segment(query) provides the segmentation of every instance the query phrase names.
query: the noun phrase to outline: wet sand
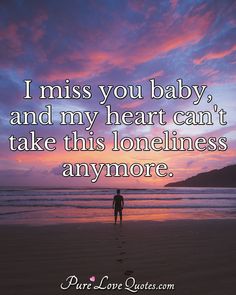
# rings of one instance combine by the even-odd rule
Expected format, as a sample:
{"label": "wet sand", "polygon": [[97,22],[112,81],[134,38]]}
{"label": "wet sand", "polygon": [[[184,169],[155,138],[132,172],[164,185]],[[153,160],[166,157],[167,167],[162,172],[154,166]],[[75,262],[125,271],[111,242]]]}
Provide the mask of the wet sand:
{"label": "wet sand", "polygon": [[[190,221],[149,222],[126,222],[121,226],[108,223],[104,224],[71,224],[40,226],[8,225],[0,226],[1,243],[0,260],[0,293],[6,295],[11,294],[27,295],[42,294],[141,294],[224,295],[235,295],[236,255],[236,236],[235,232],[236,220],[220,220]],[[125,289],[125,282],[129,277],[133,277],[138,285],[149,282],[146,286],[172,283],[176,286],[174,290],[139,290],[135,293]],[[65,278],[75,275],[80,283],[91,283],[91,289],[81,290],[73,286],[63,291],[60,286],[67,287],[69,283]],[[94,286],[99,285],[102,278],[107,275],[109,280],[104,279],[102,288],[114,283],[114,287],[121,283],[121,290],[93,290]],[[128,281],[130,286],[133,278]],[[76,280],[74,276],[72,283]]]}

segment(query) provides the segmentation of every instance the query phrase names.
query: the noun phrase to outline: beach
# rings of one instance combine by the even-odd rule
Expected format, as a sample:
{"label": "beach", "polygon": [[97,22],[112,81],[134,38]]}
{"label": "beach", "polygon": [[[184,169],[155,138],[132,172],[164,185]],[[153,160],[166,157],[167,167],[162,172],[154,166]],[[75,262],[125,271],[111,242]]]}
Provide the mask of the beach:
{"label": "beach", "polygon": [[[178,220],[174,221],[157,222],[145,221],[125,221],[122,226],[109,223],[80,223],[32,226],[28,225],[0,225],[1,244],[0,259],[1,294],[7,295],[12,294],[101,294],[166,294],[226,295],[235,294],[236,252],[236,239],[235,232],[236,220]],[[159,290],[143,289],[133,293],[125,288],[125,281],[131,277],[127,284],[131,284],[134,279],[136,284],[145,288],[167,284],[174,284],[174,290]],[[77,278],[79,283],[91,284],[90,289],[81,290],[72,285],[68,287],[69,278],[66,282],[66,278],[73,276],[72,284]],[[107,286],[116,288],[118,284],[122,284],[121,290],[106,290]],[[94,285],[99,286],[100,282],[102,290],[93,290]],[[109,276],[104,278],[102,284],[101,281],[104,276]]]}

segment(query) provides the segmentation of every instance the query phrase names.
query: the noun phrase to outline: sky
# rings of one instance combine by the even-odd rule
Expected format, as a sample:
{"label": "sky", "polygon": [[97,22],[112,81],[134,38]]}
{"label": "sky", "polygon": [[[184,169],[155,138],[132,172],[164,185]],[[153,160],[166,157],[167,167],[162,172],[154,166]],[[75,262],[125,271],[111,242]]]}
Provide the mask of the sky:
{"label": "sky", "polygon": [[[0,186],[121,187],[159,187],[169,182],[181,180],[196,174],[236,163],[236,34],[236,1],[180,1],[176,0],[164,1],[113,1],[109,0],[93,1],[12,1],[1,1],[0,8],[0,178]],[[193,151],[179,152],[136,151],[124,152],[111,152],[112,140],[111,133],[117,129],[121,136],[154,138],[161,135],[164,130],[177,131],[179,136],[228,137],[228,151],[204,152]],[[157,176],[149,177],[109,178],[101,176],[98,182],[91,184],[90,178],[65,178],[61,176],[62,163],[83,163],[167,163],[174,176],[161,178]],[[111,95],[107,101],[115,111],[121,114],[126,111],[154,111],[162,108],[168,111],[166,126],[155,125],[151,126],[104,126],[106,105],[100,105],[101,97],[97,85],[141,85],[143,90],[143,100],[133,100],[129,97],[120,100]],[[90,151],[85,152],[77,151],[68,152],[63,149],[63,137],[75,130],[83,137],[89,137],[84,125],[74,126],[59,126],[59,111],[76,111],[100,111],[99,116],[92,129],[95,137],[105,136],[106,142],[106,150],[102,152]],[[200,105],[193,106],[193,98],[186,100],[150,100],[149,81],[152,77],[160,85],[176,85],[176,80],[180,78],[188,85],[207,85],[206,93],[213,96],[213,103],[207,103],[205,95]],[[176,110],[208,110],[212,112],[214,103],[226,111],[227,125],[223,126],[216,123],[212,126],[175,126],[170,122],[171,116]],[[70,79],[70,85],[91,85],[93,95],[91,99],[61,99],[39,99],[39,85],[58,85],[65,86],[65,79]],[[9,136],[28,137],[31,130],[35,130],[38,136],[46,137],[53,136],[58,140],[55,152],[9,151]],[[9,123],[11,111],[44,111],[47,104],[53,105],[54,126],[13,126]],[[23,99],[25,92],[24,80],[32,79],[31,88],[32,99]]]}

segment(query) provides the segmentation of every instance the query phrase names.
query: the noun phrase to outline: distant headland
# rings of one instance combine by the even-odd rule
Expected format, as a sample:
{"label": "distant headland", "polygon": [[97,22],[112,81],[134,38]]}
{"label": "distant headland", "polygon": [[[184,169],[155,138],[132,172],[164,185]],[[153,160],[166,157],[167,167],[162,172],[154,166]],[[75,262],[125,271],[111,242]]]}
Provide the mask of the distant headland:
{"label": "distant headland", "polygon": [[235,164],[233,165],[227,166],[221,169],[215,169],[208,172],[200,173],[185,180],[166,184],[165,186],[168,187],[236,187],[236,166]]}

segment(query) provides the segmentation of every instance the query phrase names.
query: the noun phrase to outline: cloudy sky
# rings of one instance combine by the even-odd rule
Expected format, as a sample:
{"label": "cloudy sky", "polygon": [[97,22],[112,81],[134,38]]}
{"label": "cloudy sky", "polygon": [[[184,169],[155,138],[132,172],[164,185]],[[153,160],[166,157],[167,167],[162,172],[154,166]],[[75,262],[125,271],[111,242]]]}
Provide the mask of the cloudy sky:
{"label": "cloudy sky", "polygon": [[[174,174],[174,178],[118,178],[114,179],[102,177],[94,186],[120,187],[157,187],[172,181],[176,181],[201,172],[223,167],[236,162],[236,69],[236,1],[180,1],[176,0],[164,1],[113,1],[109,0],[93,1],[19,1],[1,1],[0,8],[0,87],[1,91],[0,106],[0,185],[69,186],[91,186],[90,180],[85,178],[64,179],[61,175],[61,166],[62,162],[81,163],[127,162],[154,163],[166,162]],[[125,85],[140,84],[143,88],[144,99],[136,101],[130,99],[118,100],[111,96],[108,103],[121,114],[125,111],[145,111],[164,109],[168,110],[168,120],[176,110],[213,110],[214,103],[227,111],[227,126],[216,124],[212,126],[185,126],[177,127],[170,124],[166,126],[109,126],[104,127],[105,107],[100,105],[101,96],[97,90],[98,84]],[[227,137],[229,149],[223,152],[111,152],[111,131],[119,129],[121,136],[145,136],[149,138],[160,136],[165,129],[177,131],[179,136]],[[65,79],[70,79],[72,85],[92,85],[93,97],[89,100],[50,100],[54,111],[55,124],[51,126],[13,126],[9,124],[10,112],[29,110],[39,112],[45,110],[48,100],[39,100],[39,85],[65,85]],[[89,136],[84,126],[58,126],[58,113],[63,110],[94,111],[98,110],[100,113],[93,130],[95,137],[104,136],[108,147],[104,152],[67,152],[63,150],[62,139],[74,129],[82,136]],[[176,84],[176,79],[181,78],[189,85],[207,85],[207,94],[213,94],[213,102],[207,105],[205,98],[199,105],[194,107],[191,99],[177,102],[172,100],[150,100],[148,79],[155,78],[157,83],[163,85]],[[53,136],[57,138],[57,150],[53,152],[15,152],[9,151],[8,137],[13,134],[17,137],[27,136],[33,128],[39,136]],[[24,100],[24,79],[32,79],[32,100]]]}

